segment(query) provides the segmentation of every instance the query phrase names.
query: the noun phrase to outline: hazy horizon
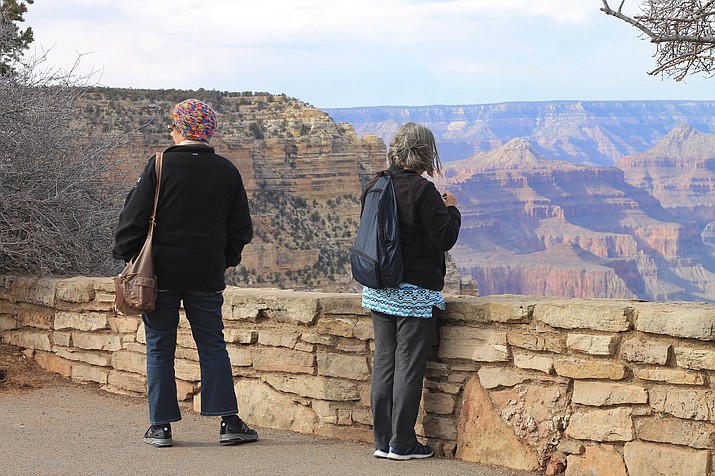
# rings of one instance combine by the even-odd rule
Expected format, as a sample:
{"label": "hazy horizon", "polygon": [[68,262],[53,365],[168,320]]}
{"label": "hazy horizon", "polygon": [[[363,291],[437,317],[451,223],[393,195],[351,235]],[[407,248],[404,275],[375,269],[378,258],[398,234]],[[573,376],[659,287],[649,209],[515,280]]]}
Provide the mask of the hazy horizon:
{"label": "hazy horizon", "polygon": [[[88,75],[98,86],[158,89],[210,89],[224,91],[263,91],[295,97],[319,108],[495,104],[509,102],[669,100],[709,100],[714,98],[709,79],[695,75],[681,82],[645,74],[653,68],[655,45],[639,38],[638,30],[601,12],[601,0],[506,0],[495,4],[462,0],[357,0],[348,4],[317,0],[266,0],[262,2],[214,0],[209,7],[185,0],[64,0],[60,2],[37,2],[29,6],[22,27],[31,26],[36,38],[28,54],[38,56],[48,52],[46,65]],[[623,9],[630,14],[637,12],[637,0],[627,0]]]}

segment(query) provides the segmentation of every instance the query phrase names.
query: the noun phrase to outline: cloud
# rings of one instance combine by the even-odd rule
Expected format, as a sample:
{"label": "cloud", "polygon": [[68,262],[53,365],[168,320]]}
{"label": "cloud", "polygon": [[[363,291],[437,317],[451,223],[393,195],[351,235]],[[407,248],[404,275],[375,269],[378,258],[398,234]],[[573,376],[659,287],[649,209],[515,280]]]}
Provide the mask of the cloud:
{"label": "cloud", "polygon": [[542,17],[553,21],[558,24],[572,24],[585,22],[598,7],[598,3],[594,2],[589,2],[569,0],[501,0],[497,2],[488,2],[493,4],[488,9],[484,9],[483,12],[503,15],[525,17]]}
{"label": "cloud", "polygon": [[[214,0],[205,3],[192,0],[64,0],[60,2],[36,2],[28,8],[27,23],[35,30],[36,44],[54,48],[50,57],[55,64],[69,68],[81,53],[93,52],[82,58],[82,69],[102,69],[101,84],[118,87],[197,88],[283,92],[320,106],[398,104],[470,103],[488,101],[583,98],[653,90],[662,96],[674,88],[670,82],[650,83],[644,72],[651,68],[652,45],[639,41],[636,30],[599,12],[600,2],[565,0],[355,0],[346,3],[330,0]],[[678,94],[711,95],[697,80],[688,89],[678,88]]]}

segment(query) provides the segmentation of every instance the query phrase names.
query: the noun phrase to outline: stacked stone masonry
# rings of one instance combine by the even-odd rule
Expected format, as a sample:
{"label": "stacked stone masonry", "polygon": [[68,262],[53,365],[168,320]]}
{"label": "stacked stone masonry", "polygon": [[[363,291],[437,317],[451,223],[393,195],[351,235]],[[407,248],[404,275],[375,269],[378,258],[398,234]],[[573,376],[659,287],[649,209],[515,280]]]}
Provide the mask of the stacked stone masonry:
{"label": "stacked stone masonry", "polygon": [[[448,297],[448,309],[439,320],[439,331],[428,366],[423,402],[417,425],[418,434],[435,447],[440,456],[523,470],[548,470],[566,463],[565,475],[660,475],[715,476],[715,306],[701,303],[660,303],[509,296]],[[369,401],[373,343],[372,323],[357,294],[302,293],[276,290],[228,288],[224,295],[225,336],[232,363],[241,416],[253,425],[349,440],[372,442]],[[141,396],[146,392],[144,329],[140,318],[113,313],[113,283],[107,278],[33,279],[0,276],[0,334],[3,342],[25,349],[42,367],[80,382],[96,382],[106,391]],[[199,407],[201,378],[197,352],[186,320],[182,317],[178,333],[176,371],[179,399]]]}

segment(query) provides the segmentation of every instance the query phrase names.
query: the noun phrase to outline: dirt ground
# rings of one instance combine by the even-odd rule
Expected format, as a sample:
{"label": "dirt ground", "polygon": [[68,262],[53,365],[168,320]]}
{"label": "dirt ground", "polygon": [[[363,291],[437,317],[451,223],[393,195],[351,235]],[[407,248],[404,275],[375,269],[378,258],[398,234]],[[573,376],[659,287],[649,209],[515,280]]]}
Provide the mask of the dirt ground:
{"label": "dirt ground", "polygon": [[56,385],[74,385],[70,380],[59,375],[45,371],[32,359],[25,356],[19,348],[4,343],[0,343],[0,394],[4,394],[36,389]]}

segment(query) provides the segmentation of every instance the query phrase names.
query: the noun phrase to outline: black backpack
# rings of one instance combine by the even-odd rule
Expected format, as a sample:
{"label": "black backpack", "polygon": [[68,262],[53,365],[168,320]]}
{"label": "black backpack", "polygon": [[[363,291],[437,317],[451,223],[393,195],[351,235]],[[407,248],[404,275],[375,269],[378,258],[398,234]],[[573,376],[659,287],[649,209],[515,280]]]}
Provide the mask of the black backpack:
{"label": "black backpack", "polygon": [[397,287],[402,280],[404,263],[402,253],[398,209],[392,174],[386,170],[378,174],[379,178],[373,187],[365,195],[364,204],[356,239],[350,254],[353,278],[361,284],[374,289]]}

